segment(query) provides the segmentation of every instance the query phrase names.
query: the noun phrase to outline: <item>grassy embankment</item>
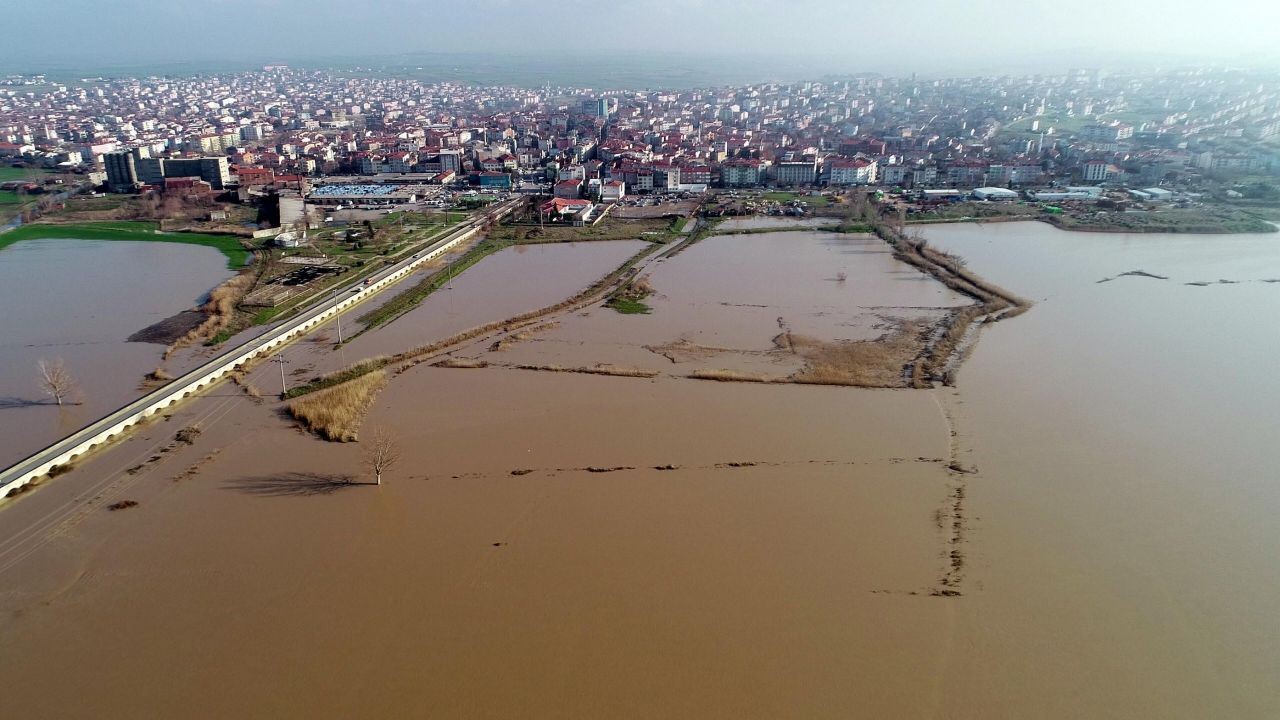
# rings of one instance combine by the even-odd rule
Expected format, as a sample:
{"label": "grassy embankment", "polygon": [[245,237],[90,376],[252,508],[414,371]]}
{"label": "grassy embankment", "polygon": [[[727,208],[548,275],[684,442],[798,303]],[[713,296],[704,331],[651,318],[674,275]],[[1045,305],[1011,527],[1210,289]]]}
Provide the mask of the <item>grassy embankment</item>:
{"label": "grassy embankment", "polygon": [[1014,317],[1030,308],[1030,302],[989,282],[965,269],[963,260],[957,256],[928,247],[926,242],[906,237],[888,225],[877,224],[875,232],[892,247],[896,258],[921,270],[954,291],[974,299],[975,304],[956,309],[940,324],[921,352],[905,369],[912,387],[927,387],[935,380],[949,385],[953,380],[950,369],[954,354],[961,350],[963,341],[972,325],[981,318],[986,318],[985,322],[994,322]]}
{"label": "grassy embankment", "polygon": [[701,224],[692,232],[686,235],[684,241],[676,244],[665,254],[667,258],[673,257],[686,250],[695,244],[708,237],[725,233],[716,230],[723,218],[703,218]]}
{"label": "grassy embankment", "polygon": [[191,233],[157,233],[157,224],[146,222],[114,221],[110,222],[77,224],[54,224],[38,223],[22,226],[0,236],[0,248],[19,241],[34,239],[71,239],[129,241],[166,242],[200,245],[217,249],[225,255],[229,269],[241,269],[247,262],[252,253],[243,247],[239,238],[229,235],[215,235]]}

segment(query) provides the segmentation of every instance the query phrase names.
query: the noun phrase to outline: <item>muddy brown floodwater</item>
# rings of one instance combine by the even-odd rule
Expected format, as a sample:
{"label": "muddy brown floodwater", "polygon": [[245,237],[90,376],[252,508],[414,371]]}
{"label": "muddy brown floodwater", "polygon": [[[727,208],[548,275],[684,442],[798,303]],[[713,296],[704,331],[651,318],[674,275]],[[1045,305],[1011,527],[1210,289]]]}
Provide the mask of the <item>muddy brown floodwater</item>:
{"label": "muddy brown floodwater", "polygon": [[709,237],[674,256],[657,262],[644,272],[655,293],[643,301],[653,308],[651,314],[622,315],[603,306],[560,319],[558,327],[535,333],[525,341],[505,345],[501,352],[485,356],[485,360],[514,364],[588,366],[603,363],[682,375],[701,369],[726,369],[781,377],[804,364],[795,354],[778,352],[772,339],[784,331],[830,341],[874,339],[891,331],[905,320],[937,321],[947,309],[972,302],[915,269],[894,259],[888,246],[873,236],[804,231]]}
{"label": "muddy brown floodwater", "polygon": [[[550,305],[576,293],[608,273],[647,244],[641,241],[541,244],[516,246],[504,249],[487,258],[426,298],[420,305],[389,324],[355,338],[333,353],[332,347],[338,336],[337,322],[326,323],[309,341],[292,345],[283,353],[296,381],[334,370],[364,358],[400,352],[532,309]],[[439,271],[434,268],[405,279],[383,295],[343,316],[343,331],[348,338],[364,327],[357,318],[391,300],[398,292]],[[263,383],[274,392],[280,387],[278,378]]]}
{"label": "muddy brown floodwater", "polygon": [[[1257,331],[1276,320],[1280,283],[1263,282],[1280,257],[1269,238],[1072,235],[1033,223],[929,228],[931,242],[967,256],[970,269],[1038,302],[1030,312],[985,330],[955,389],[908,390],[702,382],[666,375],[643,378],[418,366],[394,377],[365,423],[394,428],[405,456],[380,487],[362,483],[359,444],[326,443],[290,427],[275,402],[215,391],[0,510],[0,670],[8,680],[4,708],[15,716],[358,717],[430,714],[445,717],[1270,717],[1280,710],[1273,670],[1280,665],[1276,544],[1274,381],[1229,369],[1263,366],[1278,348]],[[653,267],[654,315],[624,317],[595,305],[547,330],[592,359],[618,337],[600,317],[657,331],[714,332],[723,318],[712,295],[783,305],[821,330],[863,332],[812,314],[821,306],[859,317],[866,306],[942,308],[959,301],[931,281],[899,280],[904,270],[868,241],[847,237],[825,257],[848,273],[844,296],[790,255],[786,237],[710,240]],[[488,257],[455,282],[512,283],[530,263]],[[747,319],[723,331],[737,343],[757,342],[769,319]],[[449,301],[437,293],[419,308],[424,329]],[[173,442],[175,430],[199,420],[204,430],[192,445]],[[1134,276],[1095,282],[1135,268],[1171,277],[1167,282]],[[561,298],[593,279],[565,271]],[[778,264],[776,278],[751,271],[760,256]],[[740,240],[741,266],[720,256]],[[573,268],[576,250],[557,257]]]}
{"label": "muddy brown floodwater", "polygon": [[[8,466],[141,395],[141,378],[160,364],[164,346],[126,341],[130,335],[151,324],[199,304],[207,291],[232,275],[224,256],[215,249],[192,245],[157,242],[100,241],[73,239],[43,239],[18,242],[0,251],[0,307],[5,315],[0,347],[0,466]],[[37,362],[61,357],[78,384],[81,404],[58,408],[42,393],[38,383]]]}
{"label": "muddy brown floodwater", "polygon": [[[1280,282],[1280,244],[1273,235],[1137,235],[1070,233],[1038,223],[929,226],[930,243],[967,257],[969,268],[1037,302],[1023,317],[988,328],[960,373],[956,417],[980,471],[968,485],[977,563],[967,581],[976,587],[957,604],[955,642],[944,688],[956,716],[1121,717],[1277,717],[1280,711],[1280,569],[1276,550],[1280,545],[1280,455],[1280,377],[1268,370],[1280,352]],[[1167,278],[1121,276],[1136,269]]]}

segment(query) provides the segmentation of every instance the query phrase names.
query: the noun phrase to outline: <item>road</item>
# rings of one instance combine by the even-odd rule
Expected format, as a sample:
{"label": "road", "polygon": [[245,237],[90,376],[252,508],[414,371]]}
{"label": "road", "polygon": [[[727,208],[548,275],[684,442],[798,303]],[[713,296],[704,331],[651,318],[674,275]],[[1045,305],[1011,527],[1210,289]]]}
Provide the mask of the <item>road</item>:
{"label": "road", "polygon": [[69,454],[73,462],[80,455],[116,438],[142,419],[217,384],[225,373],[254,357],[269,354],[321,322],[376,295],[410,273],[412,269],[477,231],[488,221],[499,219],[518,205],[519,200],[511,200],[463,222],[447,235],[432,245],[352,286],[314,303],[292,319],[270,328],[239,345],[217,355],[189,372],[0,472],[0,502],[10,492],[47,473],[50,463],[63,462]]}

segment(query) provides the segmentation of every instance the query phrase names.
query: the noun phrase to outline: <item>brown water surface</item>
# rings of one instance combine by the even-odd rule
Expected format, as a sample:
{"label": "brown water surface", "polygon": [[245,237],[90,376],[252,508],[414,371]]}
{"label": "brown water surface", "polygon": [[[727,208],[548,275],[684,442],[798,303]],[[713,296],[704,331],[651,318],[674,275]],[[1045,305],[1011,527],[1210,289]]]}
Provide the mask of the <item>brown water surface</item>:
{"label": "brown water surface", "polygon": [[[1037,223],[930,227],[930,241],[968,257],[970,269],[1038,302],[1029,313],[985,329],[955,388],[919,391],[701,382],[419,366],[395,377],[376,403],[367,424],[394,428],[406,455],[381,487],[361,484],[360,445],[325,443],[289,427],[275,403],[213,392],[0,511],[0,671],[8,680],[4,708],[17,717],[330,717],[432,715],[447,717],[1273,717],[1280,711],[1274,669],[1280,665],[1280,566],[1276,565],[1276,381],[1266,370],[1277,352],[1280,277],[1280,245],[1268,236],[1130,236],[1065,233]],[[672,302],[697,281],[736,301],[757,297],[752,285],[718,278],[693,248],[654,271],[654,283]],[[901,302],[928,284],[873,280],[867,303]],[[854,276],[886,262],[880,254],[833,252]],[[175,429],[198,420],[206,430],[194,445],[170,448]],[[792,266],[814,294],[837,291]],[[1122,277],[1096,282],[1136,268],[1171,278]],[[772,258],[786,267],[788,246],[776,244]],[[140,503],[126,511],[105,509],[122,498]],[[720,259],[725,274],[755,277]]]}
{"label": "brown water surface", "polygon": [[[230,276],[223,255],[215,249],[179,243],[48,239],[22,241],[0,250],[0,307],[5,313],[0,348],[0,467],[18,460],[141,395],[138,388],[143,376],[159,365],[164,346],[126,341],[133,332],[198,304],[206,292]],[[81,405],[58,408],[40,391],[37,362],[61,358],[80,387]]]}
{"label": "brown water surface", "polygon": [[[304,370],[299,377],[330,371],[367,357],[392,354],[423,345],[470,329],[556,303],[592,285],[646,245],[641,240],[523,245],[503,249],[459,275],[407,313],[388,324],[354,338],[335,353],[331,348],[338,335],[336,321],[324,325],[319,336],[328,342],[302,342],[291,346],[283,352],[293,370]],[[348,339],[363,327],[358,318],[392,300],[398,293],[441,270],[437,267],[410,276],[376,298],[342,315],[343,331]],[[278,378],[266,387],[278,388]]]}
{"label": "brown water surface", "polygon": [[[784,330],[829,341],[874,339],[892,330],[903,320],[936,320],[948,308],[971,302],[913,268],[894,259],[888,246],[875,237],[801,230],[759,234],[711,236],[672,257],[658,261],[645,274],[655,293],[643,301],[653,309],[649,314],[623,315],[601,305],[574,316],[561,319],[560,326],[501,352],[502,361],[537,364],[584,365],[606,363],[682,373],[701,367],[737,369],[782,376],[800,366],[799,358],[777,358],[773,338]],[[654,350],[674,343],[696,346],[694,350],[678,357],[678,363]]]}
{"label": "brown water surface", "polygon": [[[1280,608],[1279,515],[1280,376],[1270,371],[1280,350],[1280,282],[1280,242],[1279,235],[1137,235],[1070,233],[1037,223],[929,226],[930,242],[968,258],[969,268],[1037,302],[1030,313],[987,329],[960,375],[962,404],[955,409],[980,471],[970,486],[981,563],[969,579],[980,588],[957,605],[957,638],[945,684],[955,716],[1124,717],[1273,717],[1280,713]],[[1098,283],[1134,269],[1169,278],[1126,276]]]}

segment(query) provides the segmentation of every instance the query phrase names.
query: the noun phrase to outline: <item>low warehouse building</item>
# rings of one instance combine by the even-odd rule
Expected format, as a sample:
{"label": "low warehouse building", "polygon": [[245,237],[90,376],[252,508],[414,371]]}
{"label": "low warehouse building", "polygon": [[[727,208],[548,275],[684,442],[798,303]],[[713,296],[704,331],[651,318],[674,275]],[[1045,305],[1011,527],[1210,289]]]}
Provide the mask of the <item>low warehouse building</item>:
{"label": "low warehouse building", "polygon": [[1018,200],[1019,194],[1015,191],[1004,188],[994,187],[981,187],[973,190],[973,195],[976,199],[983,200]]}

